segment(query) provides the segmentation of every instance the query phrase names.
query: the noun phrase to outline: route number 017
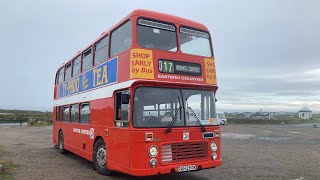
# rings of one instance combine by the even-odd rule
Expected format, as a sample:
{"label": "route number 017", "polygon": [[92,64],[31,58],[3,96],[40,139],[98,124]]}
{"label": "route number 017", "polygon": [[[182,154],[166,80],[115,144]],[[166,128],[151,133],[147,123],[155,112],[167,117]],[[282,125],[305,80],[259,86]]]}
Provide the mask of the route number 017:
{"label": "route number 017", "polygon": [[159,61],[159,71],[161,72],[170,73],[174,73],[173,64],[173,62],[172,61],[160,60]]}

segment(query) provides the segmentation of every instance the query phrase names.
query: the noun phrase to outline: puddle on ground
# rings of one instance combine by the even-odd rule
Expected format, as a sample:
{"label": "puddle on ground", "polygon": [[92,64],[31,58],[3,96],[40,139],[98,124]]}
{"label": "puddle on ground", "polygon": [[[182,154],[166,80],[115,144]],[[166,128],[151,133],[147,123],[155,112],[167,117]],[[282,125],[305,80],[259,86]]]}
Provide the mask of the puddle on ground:
{"label": "puddle on ground", "polygon": [[278,142],[290,140],[289,139],[288,137],[274,136],[258,136],[251,134],[247,134],[231,133],[222,133],[222,137],[224,138],[231,139],[247,139],[254,138],[254,139],[267,141],[274,142]]}
{"label": "puddle on ground", "polygon": [[248,139],[252,137],[255,137],[255,135],[250,134],[246,134],[232,133],[222,133],[222,137],[224,138],[239,139]]}
{"label": "puddle on ground", "polygon": [[289,133],[296,134],[300,134],[300,132],[290,131],[289,132]]}
{"label": "puddle on ground", "polygon": [[258,140],[262,140],[275,142],[286,141],[290,138],[286,137],[272,137],[268,136],[270,137],[266,136],[268,137],[259,137],[255,138]]}

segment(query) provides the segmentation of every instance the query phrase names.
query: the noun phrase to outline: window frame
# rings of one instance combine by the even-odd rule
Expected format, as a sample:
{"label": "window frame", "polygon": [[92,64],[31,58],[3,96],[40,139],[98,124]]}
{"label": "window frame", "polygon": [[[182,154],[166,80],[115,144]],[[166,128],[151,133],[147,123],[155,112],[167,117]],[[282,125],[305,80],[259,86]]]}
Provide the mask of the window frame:
{"label": "window frame", "polygon": [[[201,29],[193,27],[182,25],[179,26],[179,31],[177,31],[177,33],[179,37],[179,48],[181,52],[182,53],[184,54],[198,56],[208,58],[213,58],[214,56],[213,46],[212,44],[211,35],[208,31]],[[207,33],[209,37],[208,38],[210,46],[211,56],[203,56],[199,55],[191,54],[186,53],[181,50],[181,38],[180,36],[181,32],[181,28],[184,28],[196,31],[201,31],[199,32]]]}
{"label": "window frame", "polygon": [[[81,74],[81,66],[82,60],[81,59],[81,55],[76,56],[71,62],[72,62],[72,68],[71,77],[75,77]],[[80,68],[79,71],[80,69],[79,74],[75,75],[74,74],[74,68],[75,62],[79,57],[79,63],[78,63],[80,67]]]}
{"label": "window frame", "polygon": [[[64,81],[65,75],[65,66],[64,66],[60,68],[58,72],[58,85],[64,82],[65,80]],[[60,74],[61,76],[60,71],[63,70],[63,78],[61,82],[60,81]]]}
{"label": "window frame", "polygon": [[[79,103],[79,122],[78,120],[79,124],[83,124],[86,125],[90,124],[91,120],[91,111],[90,102],[83,102]],[[87,104],[89,107],[89,119],[87,123],[81,123],[81,107],[83,104]]]}
{"label": "window frame", "polygon": [[170,30],[163,28],[156,27],[139,24],[139,21],[140,19],[148,21],[152,21],[152,22],[164,24],[171,25],[173,26],[175,30],[171,32],[174,32],[176,36],[176,43],[177,47],[176,51],[163,50],[159,49],[151,48],[152,49],[162,51],[168,52],[172,52],[174,53],[180,51],[180,38],[178,30],[178,26],[180,29],[180,27],[173,23],[159,20],[145,17],[141,16],[137,18],[136,25],[136,42],[140,48],[147,48],[142,46],[138,43],[138,27],[139,25],[154,28],[158,28],[166,31],[170,31]]}
{"label": "window frame", "polygon": [[[72,62],[68,62],[65,66],[65,72],[64,77],[65,81],[70,80],[72,77]],[[68,67],[70,65],[69,69],[70,67],[70,76],[67,80],[66,74],[67,76],[67,67],[68,69],[67,65]]]}
{"label": "window frame", "polygon": [[63,112],[62,109],[63,111],[63,106],[59,106],[59,122],[63,122]]}
{"label": "window frame", "polygon": [[60,120],[60,106],[56,106],[56,122],[59,122]]}
{"label": "window frame", "polygon": [[[85,50],[81,53],[81,67],[80,74],[85,72],[89,70],[93,67],[93,47],[91,46]],[[90,67],[88,69],[84,70],[83,69],[83,61],[88,59],[85,58],[87,57],[88,56],[90,56],[90,55],[88,55],[85,57],[84,58],[84,54],[88,51],[91,50],[91,54],[90,52],[91,56],[91,60]]]}
{"label": "window frame", "polygon": [[[109,34],[107,34],[101,38],[96,42],[94,43],[93,48],[94,46],[93,51],[93,65],[94,67],[99,65],[106,61],[109,57],[109,53],[110,43],[112,42],[109,42],[110,40]],[[106,59],[103,61],[97,64],[96,63],[95,59],[96,57],[96,53],[97,49],[98,51],[105,47],[106,46],[107,46],[107,50]],[[107,38],[107,42],[106,40],[107,43],[98,49],[96,48],[99,43],[101,43],[101,41],[105,38]]]}
{"label": "window frame", "polygon": [[[120,89],[122,90],[115,91],[114,94],[114,127],[123,128],[128,128],[130,125],[130,119],[131,115],[130,115],[133,110],[132,108],[131,99],[130,90],[128,89]],[[128,119],[127,121],[120,119],[117,119],[118,112],[118,107],[119,103],[121,108],[122,105],[121,98],[121,96],[124,92],[127,93],[129,93],[130,97],[128,105]],[[125,127],[124,125],[120,126],[119,127],[116,123],[118,122],[119,123],[127,123],[127,124]],[[119,94],[120,95],[120,99],[118,99],[117,95]],[[121,112],[120,114],[120,118],[121,118]]]}
{"label": "window frame", "polygon": [[[215,114],[215,118],[217,118],[216,112],[217,112],[216,106],[216,102],[214,100],[216,97],[215,92],[211,89],[197,89],[178,87],[165,87],[167,86],[161,87],[157,87],[145,85],[143,86],[137,86],[133,91],[133,99],[135,96],[136,90],[140,88],[155,88],[174,89],[179,89],[182,97],[182,101],[181,105],[182,109],[180,113],[183,115],[180,117],[184,119],[184,126],[172,126],[172,128],[187,128],[192,127],[201,128],[201,126],[200,125],[194,126],[187,126],[186,123],[187,123],[186,116],[186,100],[184,100],[184,98],[182,90],[196,90],[212,92],[213,94],[213,106]],[[135,104],[133,100],[131,108],[132,110],[132,120],[131,118],[132,123],[132,127],[137,129],[141,129],[145,128],[149,129],[150,128],[168,128],[166,127],[159,126],[149,127],[143,127],[135,126],[133,120],[134,122],[134,108]],[[211,124],[205,125],[204,124],[202,125],[206,128],[211,127],[221,126],[217,124],[215,125],[209,125]]]}
{"label": "window frame", "polygon": [[[70,117],[70,123],[77,124],[79,124],[80,114],[80,103],[73,103],[75,104],[70,104],[70,113],[69,111]],[[72,116],[71,112],[72,108],[73,105],[77,105],[78,107],[76,112],[78,113],[77,121],[76,122],[72,122]]]}
{"label": "window frame", "polygon": [[[63,113],[62,111],[63,115],[62,122],[69,123],[70,123],[70,106],[68,105],[64,105],[60,107],[63,107]],[[65,107],[69,108],[68,109],[68,120],[66,121],[64,117],[65,117]]]}
{"label": "window frame", "polygon": [[56,73],[55,81],[55,85],[58,85],[59,83],[58,81],[59,79],[58,80],[59,76],[60,69],[58,69],[58,71]]}
{"label": "window frame", "polygon": [[[134,26],[133,28],[133,23],[131,19],[128,19],[110,31],[109,42],[109,46],[108,57],[111,58],[118,56],[118,55],[123,53],[132,48],[134,44],[134,37],[133,30]],[[118,53],[115,55],[111,56],[112,46],[113,42],[112,44],[112,34],[117,30],[124,25],[130,21],[131,23],[131,46],[127,49],[122,52]]]}
{"label": "window frame", "polygon": [[[173,23],[163,21],[149,18],[141,17],[140,16],[137,20],[137,26],[139,25],[144,26],[156,28],[165,30],[169,31],[176,32],[177,29],[175,24]],[[148,21],[155,24],[160,24],[170,26],[171,26],[175,29],[171,30],[171,29],[158,26],[154,26],[149,24],[146,24],[139,22],[140,20],[144,21]]]}

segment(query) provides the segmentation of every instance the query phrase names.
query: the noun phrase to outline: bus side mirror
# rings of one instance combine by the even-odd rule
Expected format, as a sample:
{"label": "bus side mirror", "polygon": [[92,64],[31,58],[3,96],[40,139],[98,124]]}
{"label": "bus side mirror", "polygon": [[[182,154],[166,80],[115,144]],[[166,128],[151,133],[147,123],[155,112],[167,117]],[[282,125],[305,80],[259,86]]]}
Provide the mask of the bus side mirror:
{"label": "bus side mirror", "polygon": [[218,101],[215,97],[215,102],[217,102]]}
{"label": "bus side mirror", "polygon": [[128,94],[121,94],[121,103],[124,104],[129,104],[130,95]]}

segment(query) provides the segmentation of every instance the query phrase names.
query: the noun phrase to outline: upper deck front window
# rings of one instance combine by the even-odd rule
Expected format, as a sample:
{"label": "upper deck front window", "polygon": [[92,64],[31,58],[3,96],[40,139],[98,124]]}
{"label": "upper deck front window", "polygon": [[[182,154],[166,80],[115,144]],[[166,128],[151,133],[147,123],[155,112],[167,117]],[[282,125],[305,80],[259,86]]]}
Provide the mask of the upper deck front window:
{"label": "upper deck front window", "polygon": [[209,34],[205,32],[195,30],[187,28],[182,27],[181,29],[180,27],[180,38],[181,50],[183,53],[202,56],[208,57],[211,57],[212,55],[211,49],[210,42]]}
{"label": "upper deck front window", "polygon": [[163,50],[172,51],[174,52],[177,51],[177,43],[176,30],[175,26],[166,23],[162,23],[154,21],[142,19],[138,19],[137,32],[137,39],[138,43],[141,47],[148,48]]}

